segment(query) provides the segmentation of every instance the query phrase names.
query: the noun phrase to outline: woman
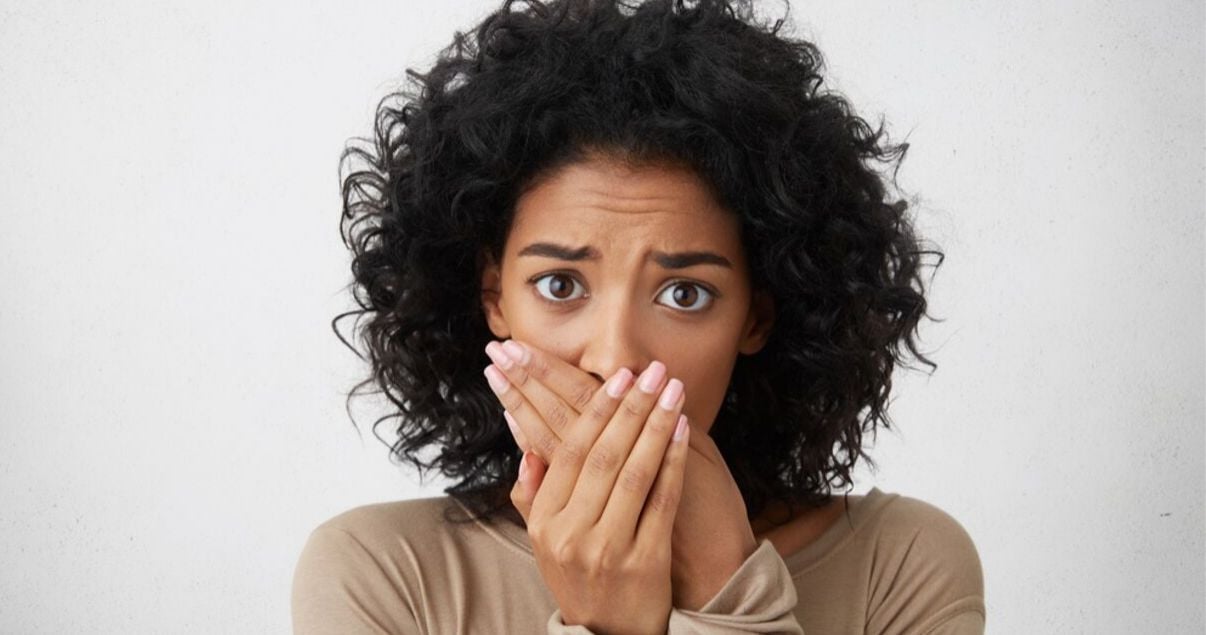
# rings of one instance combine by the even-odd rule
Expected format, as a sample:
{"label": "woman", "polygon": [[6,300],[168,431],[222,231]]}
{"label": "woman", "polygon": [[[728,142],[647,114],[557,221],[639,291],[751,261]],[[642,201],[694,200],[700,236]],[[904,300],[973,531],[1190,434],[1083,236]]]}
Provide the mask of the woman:
{"label": "woman", "polygon": [[756,23],[745,3],[566,0],[513,7],[510,1],[448,47],[427,74],[410,73],[420,86],[382,100],[372,147],[350,147],[344,158],[361,162],[344,177],[345,242],[354,251],[355,296],[370,319],[362,332],[372,362],[374,381],[398,408],[393,456],[456,480],[445,496],[356,507],[315,528],[298,563],[293,588],[294,626],[298,633],[585,633],[983,633],[983,581],[974,543],[955,519],[924,501],[873,489],[865,496],[834,496],[833,487],[849,486],[864,432],[890,425],[885,409],[902,342],[919,359],[912,335],[926,309],[918,243],[901,202],[889,203],[885,180],[868,163],[900,161],[907,145],[890,146],[838,95],[820,90],[822,58],[815,46]]}

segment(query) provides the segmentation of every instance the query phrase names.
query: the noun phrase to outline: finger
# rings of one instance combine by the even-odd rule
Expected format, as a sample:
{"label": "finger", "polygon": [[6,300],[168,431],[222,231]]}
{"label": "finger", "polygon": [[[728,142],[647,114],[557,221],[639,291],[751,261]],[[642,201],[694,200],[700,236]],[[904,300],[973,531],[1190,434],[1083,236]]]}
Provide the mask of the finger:
{"label": "finger", "polygon": [[653,553],[669,544],[683,489],[688,452],[688,444],[691,428],[686,416],[680,415],[676,430],[666,451],[656,479],[648,496],[637,527],[635,541],[637,549],[645,553]]}
{"label": "finger", "polygon": [[529,445],[522,431],[518,427],[517,421],[505,410],[503,412],[504,418],[519,449],[523,452],[527,452]]}
{"label": "finger", "polygon": [[539,493],[533,502],[533,514],[543,517],[560,512],[569,500],[582,469],[582,464],[588,452],[595,443],[600,433],[612,418],[633,381],[632,372],[622,367],[598,390],[571,428],[568,437],[557,446],[551,461],[547,462],[548,469]]}
{"label": "finger", "polygon": [[498,368],[492,364],[485,368],[483,372],[491,389],[515,422],[518,429],[528,443],[528,449],[543,458],[552,457],[557,446],[561,444],[559,437],[548,428],[521,392],[514,388]]}
{"label": "finger", "polygon": [[[531,418],[536,416],[560,439],[564,437],[564,428],[577,417],[578,411],[574,409],[549,388],[533,377],[531,373],[503,351],[503,346],[492,340],[485,348],[486,353],[512,386],[520,391],[529,404],[534,407],[522,416]],[[519,413],[513,413],[517,419],[522,418]],[[537,425],[534,420],[530,425]]]}
{"label": "finger", "polygon": [[[617,485],[618,476],[633,452],[634,445],[644,429],[656,419],[657,434],[668,439],[670,432],[664,429],[674,425],[651,415],[664,386],[673,392],[669,395],[675,403],[681,399],[682,382],[678,380],[667,381],[666,367],[661,362],[653,361],[640,377],[635,389],[628,391],[617,411],[590,450],[567,507],[572,510],[572,515],[593,525],[599,522],[611,496],[618,495],[635,499],[633,482]],[[651,483],[656,473],[657,459],[650,465],[643,463],[631,465],[625,480],[636,481],[647,479]],[[631,504],[643,504],[644,494]]]}
{"label": "finger", "polygon": [[599,520],[599,525],[605,525],[616,532],[627,530],[635,537],[637,525],[665,456],[677,424],[681,419],[681,412],[685,399],[682,382],[673,378],[661,393],[656,406],[650,414],[634,446],[622,467]]}
{"label": "finger", "polygon": [[530,455],[529,459],[529,466],[524,480],[529,500],[533,500],[541,487],[547,472],[548,465],[539,457],[535,455]]}
{"label": "finger", "polygon": [[529,343],[511,339],[502,343],[501,347],[517,364],[542,386],[547,388],[577,413],[581,413],[602,383],[591,374],[567,362],[558,356]]}
{"label": "finger", "polygon": [[532,501],[538,491],[546,469],[545,465],[538,457],[526,451],[521,459],[519,477],[511,489],[511,501],[527,525],[531,514]]}

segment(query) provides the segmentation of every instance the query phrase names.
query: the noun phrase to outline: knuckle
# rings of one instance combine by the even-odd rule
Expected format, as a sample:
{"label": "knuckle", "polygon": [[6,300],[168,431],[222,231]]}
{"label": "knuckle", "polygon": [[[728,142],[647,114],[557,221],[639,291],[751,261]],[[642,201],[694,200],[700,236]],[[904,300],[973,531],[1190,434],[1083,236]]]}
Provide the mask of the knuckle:
{"label": "knuckle", "polygon": [[672,551],[668,544],[663,541],[648,541],[634,549],[633,556],[631,561],[634,567],[639,566],[646,566],[647,563],[660,563],[669,562],[672,558]]}
{"label": "knuckle", "polygon": [[569,423],[569,415],[565,408],[556,405],[549,414],[548,419],[548,423],[557,430],[564,429]]}
{"label": "knuckle", "polygon": [[581,413],[591,402],[596,391],[592,386],[584,385],[574,391],[570,398],[572,406]]}
{"label": "knuckle", "polygon": [[548,552],[554,561],[562,565],[568,565],[581,561],[580,547],[575,542],[567,540],[558,540],[549,546]]}
{"label": "knuckle", "polygon": [[655,436],[655,438],[660,439],[670,436],[677,421],[671,421],[668,416],[655,416],[650,418],[646,425]]}
{"label": "knuckle", "polygon": [[528,371],[525,369],[516,365],[512,367],[511,377],[509,379],[513,385],[522,389],[522,388],[526,387],[531,377]]}
{"label": "knuckle", "polygon": [[543,381],[547,379],[551,374],[551,369],[548,360],[541,355],[533,353],[526,368],[529,373],[538,380]]}
{"label": "knuckle", "polygon": [[678,505],[678,496],[674,493],[665,491],[661,489],[656,489],[650,492],[645,505],[651,510],[660,513],[667,513],[675,511]]}
{"label": "knuckle", "polygon": [[642,466],[626,466],[621,472],[618,482],[619,486],[625,491],[635,493],[639,493],[645,491],[648,487],[652,479],[652,475]]}
{"label": "knuckle", "polygon": [[618,549],[608,542],[602,542],[594,548],[591,556],[591,560],[597,570],[604,571],[613,571],[623,566],[624,554]]}
{"label": "knuckle", "polygon": [[542,430],[535,435],[535,439],[533,445],[539,450],[539,454],[543,457],[550,457],[556,455],[565,444],[561,442],[556,435],[546,430]]}
{"label": "knuckle", "polygon": [[625,399],[621,405],[621,409],[625,414],[637,419],[643,419],[646,415],[646,410],[645,406],[631,399]]}
{"label": "knuckle", "polygon": [[580,464],[585,454],[585,450],[576,442],[564,441],[558,444],[553,453],[547,456],[556,456],[558,461],[566,461],[574,465]]}
{"label": "knuckle", "polygon": [[587,458],[587,466],[593,471],[598,474],[608,474],[614,471],[618,466],[618,455],[612,450],[604,446],[597,446],[590,451],[590,453]]}
{"label": "knuckle", "polygon": [[646,573],[648,567],[653,561],[638,557],[638,553],[634,552],[616,562],[614,566],[623,578],[632,579],[638,579]]}
{"label": "knuckle", "polygon": [[581,541],[574,550],[572,562],[590,571],[602,571],[610,557],[608,553],[609,549],[604,540],[588,538]]}
{"label": "knuckle", "polygon": [[612,406],[608,403],[596,400],[595,400],[587,407],[588,411],[593,418],[600,421],[607,421],[612,417],[614,410]]}
{"label": "knuckle", "polygon": [[520,415],[525,410],[526,402],[515,390],[509,390],[498,398],[503,404],[505,409],[510,412],[513,417]]}

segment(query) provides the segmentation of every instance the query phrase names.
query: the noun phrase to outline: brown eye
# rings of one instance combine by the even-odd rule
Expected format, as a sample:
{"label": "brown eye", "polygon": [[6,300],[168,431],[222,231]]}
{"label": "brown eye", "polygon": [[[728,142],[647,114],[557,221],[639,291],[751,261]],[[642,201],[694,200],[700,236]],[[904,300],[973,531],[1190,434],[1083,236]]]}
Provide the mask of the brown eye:
{"label": "brown eye", "polygon": [[[695,283],[679,282],[666,288],[662,295],[669,293],[672,307],[686,310],[690,312],[700,311],[711,305],[714,294],[709,290]],[[707,300],[697,306],[701,291],[706,296]]]}
{"label": "brown eye", "polygon": [[678,304],[685,306],[690,306],[694,304],[694,299],[699,295],[693,286],[687,285],[674,285],[672,296],[674,301]]}
{"label": "brown eye", "polygon": [[578,299],[571,296],[574,286],[578,284],[575,279],[564,274],[555,273],[541,276],[533,280],[538,293],[545,299],[552,302],[560,302]]}

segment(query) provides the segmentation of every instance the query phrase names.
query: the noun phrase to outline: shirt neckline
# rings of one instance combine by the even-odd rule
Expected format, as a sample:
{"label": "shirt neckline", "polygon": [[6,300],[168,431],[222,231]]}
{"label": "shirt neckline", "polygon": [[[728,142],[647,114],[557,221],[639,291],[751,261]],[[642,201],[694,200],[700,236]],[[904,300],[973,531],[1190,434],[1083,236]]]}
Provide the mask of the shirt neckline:
{"label": "shirt neckline", "polygon": [[816,539],[801,549],[784,558],[785,563],[793,576],[804,573],[838,550],[874,516],[885,504],[899,495],[892,493],[886,493],[874,486],[864,495],[845,494],[846,511]]}

